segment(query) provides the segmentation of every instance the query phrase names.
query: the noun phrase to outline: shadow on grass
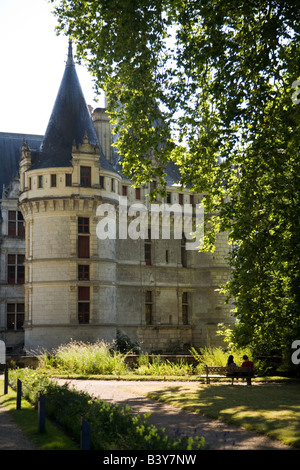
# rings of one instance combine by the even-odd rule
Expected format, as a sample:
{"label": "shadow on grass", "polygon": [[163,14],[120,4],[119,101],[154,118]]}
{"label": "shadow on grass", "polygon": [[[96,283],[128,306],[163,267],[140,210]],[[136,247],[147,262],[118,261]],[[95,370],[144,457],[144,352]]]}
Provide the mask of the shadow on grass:
{"label": "shadow on grass", "polygon": [[209,385],[173,386],[150,392],[147,396],[151,398],[180,408],[184,410],[202,414],[211,418],[221,420],[231,424],[261,433],[295,447],[300,448],[300,384],[255,385],[250,387],[239,384],[233,386],[214,383]]}

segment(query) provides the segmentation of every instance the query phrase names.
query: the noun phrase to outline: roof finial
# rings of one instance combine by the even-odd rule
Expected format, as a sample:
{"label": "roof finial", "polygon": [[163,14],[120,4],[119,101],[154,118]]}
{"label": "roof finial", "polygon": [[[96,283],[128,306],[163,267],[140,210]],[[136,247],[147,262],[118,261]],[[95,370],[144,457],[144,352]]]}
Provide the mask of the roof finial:
{"label": "roof finial", "polygon": [[66,64],[67,66],[71,66],[75,65],[73,58],[72,44],[72,40],[70,39],[69,39],[68,56],[68,58]]}

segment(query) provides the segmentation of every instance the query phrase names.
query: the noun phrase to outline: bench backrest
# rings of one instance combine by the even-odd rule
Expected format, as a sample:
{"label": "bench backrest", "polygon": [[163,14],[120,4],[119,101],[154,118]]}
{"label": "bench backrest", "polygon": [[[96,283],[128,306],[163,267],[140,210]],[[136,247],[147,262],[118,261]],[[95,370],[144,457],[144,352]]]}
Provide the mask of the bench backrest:
{"label": "bench backrest", "polygon": [[226,366],[207,366],[206,364],[205,369],[206,367],[206,372],[207,374],[212,373],[225,373],[223,374],[230,373],[241,373],[249,375],[253,372],[251,368],[252,367],[240,367],[234,366],[230,367]]}

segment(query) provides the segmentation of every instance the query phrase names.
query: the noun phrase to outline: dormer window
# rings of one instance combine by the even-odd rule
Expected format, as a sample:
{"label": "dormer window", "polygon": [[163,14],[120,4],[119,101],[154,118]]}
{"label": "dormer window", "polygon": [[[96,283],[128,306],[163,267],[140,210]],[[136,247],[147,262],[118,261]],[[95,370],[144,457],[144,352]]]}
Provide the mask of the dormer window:
{"label": "dormer window", "polygon": [[25,236],[24,221],[22,214],[20,211],[8,211],[8,235],[11,236]]}
{"label": "dormer window", "polygon": [[69,187],[72,186],[72,175],[68,173],[66,174],[65,175],[65,185]]}
{"label": "dormer window", "polygon": [[51,187],[56,187],[57,185],[57,181],[56,174],[51,174]]}
{"label": "dormer window", "polygon": [[83,187],[91,187],[91,167],[80,166],[80,185]]}

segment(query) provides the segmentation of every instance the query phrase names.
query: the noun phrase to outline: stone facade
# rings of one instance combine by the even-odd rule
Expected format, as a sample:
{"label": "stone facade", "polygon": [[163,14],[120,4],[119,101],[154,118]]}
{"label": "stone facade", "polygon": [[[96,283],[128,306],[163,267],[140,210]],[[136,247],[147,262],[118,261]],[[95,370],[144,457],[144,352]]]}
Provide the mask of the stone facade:
{"label": "stone facade", "polygon": [[[150,231],[145,238],[120,238],[120,198],[126,198],[129,207],[138,203],[150,210],[149,185],[136,189],[123,177],[116,164],[117,157],[112,148],[112,133],[105,109],[96,109],[91,117],[101,147],[93,145],[86,133],[80,144],[72,145],[70,162],[46,164],[24,141],[20,154],[19,182],[12,183],[1,203],[2,221],[1,268],[1,281],[0,328],[8,341],[7,305],[21,303],[25,312],[23,330],[19,329],[18,341],[24,341],[25,351],[52,350],[71,339],[92,342],[102,339],[110,343],[116,338],[117,330],[129,336],[132,341],[139,343],[143,351],[167,353],[188,351],[189,346],[199,347],[220,345],[220,339],[216,335],[217,323],[231,323],[230,307],[224,304],[224,299],[218,292],[220,284],[225,283],[229,273],[225,258],[229,248],[225,234],[218,237],[215,253],[200,253],[196,250],[186,250],[184,240],[171,234],[170,238],[154,237]],[[201,195],[192,194],[186,189],[179,188],[177,182],[169,180],[167,189],[168,197],[157,202],[181,205],[191,203],[195,209],[201,202]],[[12,241],[14,254],[24,254],[25,285],[7,284],[7,261]],[[25,237],[9,239],[7,227],[9,204],[16,209],[18,202],[25,224]],[[105,204],[112,207],[117,237],[99,238],[99,222],[106,220],[100,213]],[[126,229],[135,218],[127,213]],[[175,215],[171,214],[171,228],[175,223]],[[12,346],[17,344],[16,340],[8,339]]]}
{"label": "stone facade", "polygon": [[24,292],[24,283],[25,279],[24,270],[24,228],[23,217],[18,207],[19,183],[18,178],[14,178],[7,187],[3,189],[1,204],[1,221],[0,226],[1,230],[0,245],[0,339],[5,342],[8,350],[17,350],[23,347],[24,339],[23,326],[25,313]]}

